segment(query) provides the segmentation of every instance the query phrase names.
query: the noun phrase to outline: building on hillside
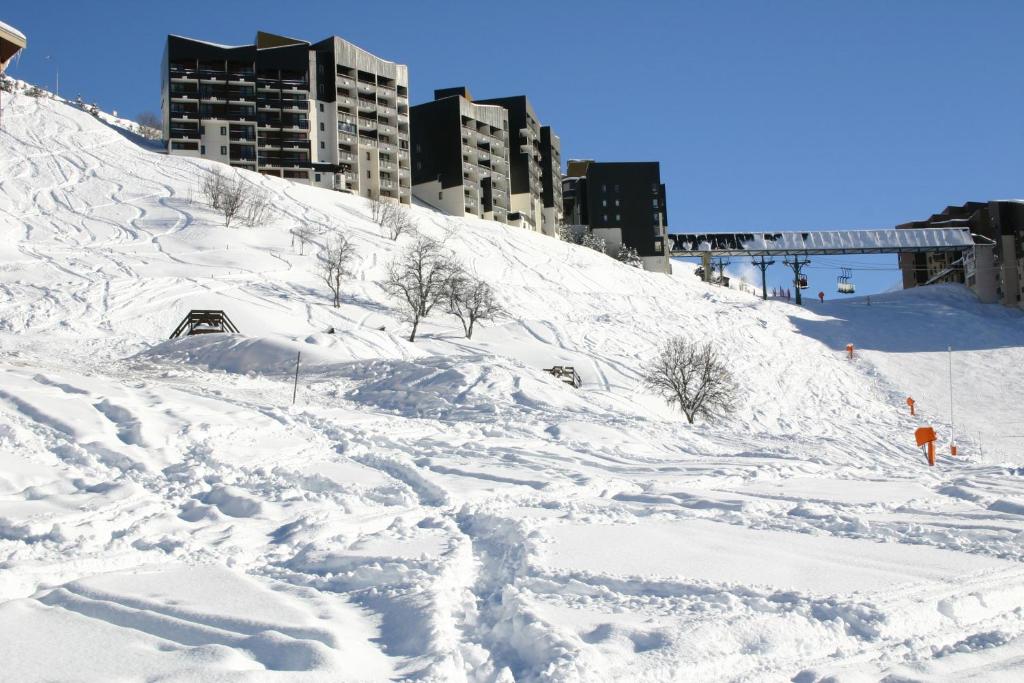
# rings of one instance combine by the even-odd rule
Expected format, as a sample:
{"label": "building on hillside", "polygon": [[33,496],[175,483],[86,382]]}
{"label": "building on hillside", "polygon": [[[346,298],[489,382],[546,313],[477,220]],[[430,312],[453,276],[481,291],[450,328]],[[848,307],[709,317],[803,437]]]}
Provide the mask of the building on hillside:
{"label": "building on hillside", "polygon": [[[549,221],[545,225],[545,209],[554,209],[554,194],[550,193],[549,203],[545,203],[545,187],[561,183],[560,152],[560,141],[549,126],[542,126],[532,105],[525,95],[477,100],[477,104],[502,106],[508,113],[509,136],[510,148],[509,152],[510,204],[509,223],[554,236],[556,231],[556,225],[551,216],[552,211],[547,212]],[[558,167],[553,168],[556,158]]]}
{"label": "building on hillside", "polygon": [[940,253],[901,254],[899,261],[905,288],[944,282],[956,282],[966,284],[985,302],[999,301],[1008,306],[1024,306],[1024,200],[1004,200],[1003,201],[969,202],[959,206],[949,206],[925,220],[898,225],[896,229],[910,229],[952,227],[967,227],[974,234],[986,239],[980,240],[974,251],[965,253],[962,257]]}
{"label": "building on hillside", "polygon": [[541,190],[542,216],[542,233],[552,236],[557,235],[558,231],[564,220],[563,211],[561,156],[560,138],[553,131],[550,126],[541,126],[541,151],[542,159],[541,168],[542,186]]}
{"label": "building on hillside", "polygon": [[597,162],[590,160],[569,160],[563,181],[563,211],[566,224],[586,226],[592,233],[605,239],[608,253],[614,256],[621,244],[634,248],[643,260],[646,269],[663,272],[667,269],[666,242],[668,219],[665,186],[660,179],[660,164],[656,162]]}
{"label": "building on hillside", "polygon": [[412,193],[416,198],[445,213],[455,216],[474,216],[506,223],[509,218],[509,120],[507,110],[501,106],[480,104],[473,101],[467,88],[461,87],[435,90],[434,100],[411,107],[410,118],[412,133]]}
{"label": "building on hillside", "polygon": [[[8,64],[27,44],[27,40],[24,34],[10,26],[0,21],[0,77],[2,77]],[[2,91],[0,91],[0,97],[2,97]]]}
{"label": "building on hillside", "polygon": [[411,203],[411,165],[407,67],[375,56],[336,36],[315,43],[259,32],[252,45],[226,46],[179,36],[168,36],[162,67],[163,136],[169,154],[205,157],[237,167],[319,186],[407,204]]}

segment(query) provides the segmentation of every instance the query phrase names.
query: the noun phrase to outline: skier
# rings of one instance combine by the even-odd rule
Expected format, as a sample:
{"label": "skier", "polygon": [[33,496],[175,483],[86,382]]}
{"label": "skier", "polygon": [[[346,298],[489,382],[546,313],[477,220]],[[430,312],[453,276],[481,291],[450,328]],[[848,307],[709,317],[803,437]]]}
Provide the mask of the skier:
{"label": "skier", "polygon": [[823,302],[825,297],[825,293],[823,291],[819,291],[818,296],[819,299],[822,304]]}

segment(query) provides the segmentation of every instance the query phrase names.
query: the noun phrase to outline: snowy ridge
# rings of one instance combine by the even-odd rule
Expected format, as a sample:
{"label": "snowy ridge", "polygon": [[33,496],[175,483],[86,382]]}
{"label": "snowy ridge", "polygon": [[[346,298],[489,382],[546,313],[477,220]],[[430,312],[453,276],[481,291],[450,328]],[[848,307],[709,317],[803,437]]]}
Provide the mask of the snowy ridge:
{"label": "snowy ridge", "polygon": [[[378,283],[401,246],[382,236],[361,199],[242,172],[273,199],[279,215],[265,227],[226,229],[197,199],[197,182],[214,164],[155,153],[117,125],[60,102],[17,95],[7,101],[0,143],[0,657],[16,680],[92,679],[373,680],[404,678],[441,681],[786,680],[896,676],[938,681],[1019,666],[1022,655],[1024,471],[1014,424],[1024,372],[1021,314],[977,303],[958,288],[939,287],[801,309],[702,284],[685,265],[673,276],[645,273],[581,248],[483,220],[454,220],[415,206],[417,223],[496,287],[509,314],[465,340],[451,317],[431,315],[414,345]],[[639,384],[644,364],[664,338],[681,333],[717,342],[745,388],[743,406],[729,422],[690,426]],[[947,345],[956,345],[962,456],[928,470],[910,435],[918,424],[901,401],[912,392],[924,417],[943,430]],[[311,225],[319,242],[342,229],[360,249],[356,272],[335,310],[315,276],[313,246],[300,255],[289,230]],[[244,334],[166,341],[166,336],[190,308],[225,309]],[[554,364],[574,365],[585,381],[578,392],[541,371]],[[293,361],[303,357],[297,405],[291,406]],[[66,644],[59,659],[50,654],[54,637]],[[853,362],[841,350],[851,340],[859,350]]]}

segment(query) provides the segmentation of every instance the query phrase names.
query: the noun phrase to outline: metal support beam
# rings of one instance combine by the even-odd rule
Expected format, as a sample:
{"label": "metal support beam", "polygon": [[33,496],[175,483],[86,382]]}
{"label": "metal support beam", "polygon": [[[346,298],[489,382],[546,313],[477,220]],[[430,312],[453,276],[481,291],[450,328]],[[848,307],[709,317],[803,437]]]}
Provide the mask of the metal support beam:
{"label": "metal support beam", "polygon": [[706,282],[711,282],[711,252],[707,251],[701,253],[703,276],[703,280]]}
{"label": "metal support beam", "polygon": [[787,257],[782,261],[794,271],[794,287],[796,294],[796,305],[802,305],[802,297],[800,285],[800,277],[802,268],[812,262],[808,259],[803,259],[799,256],[795,256],[791,259]]}
{"label": "metal support beam", "polygon": [[752,261],[754,265],[758,266],[761,272],[762,278],[762,296],[763,300],[767,300],[766,277],[766,271],[768,267],[775,264],[775,260],[766,261],[764,256],[761,256],[759,260],[756,259]]}

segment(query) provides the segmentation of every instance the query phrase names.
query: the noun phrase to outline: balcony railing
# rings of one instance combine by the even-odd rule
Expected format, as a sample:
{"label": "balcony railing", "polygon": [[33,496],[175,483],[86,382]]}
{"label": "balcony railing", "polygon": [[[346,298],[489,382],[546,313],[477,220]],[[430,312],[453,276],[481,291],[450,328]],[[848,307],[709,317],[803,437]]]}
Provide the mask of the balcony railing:
{"label": "balcony railing", "polygon": [[359,127],[363,129],[377,129],[377,121],[373,119],[359,118],[358,123]]}

